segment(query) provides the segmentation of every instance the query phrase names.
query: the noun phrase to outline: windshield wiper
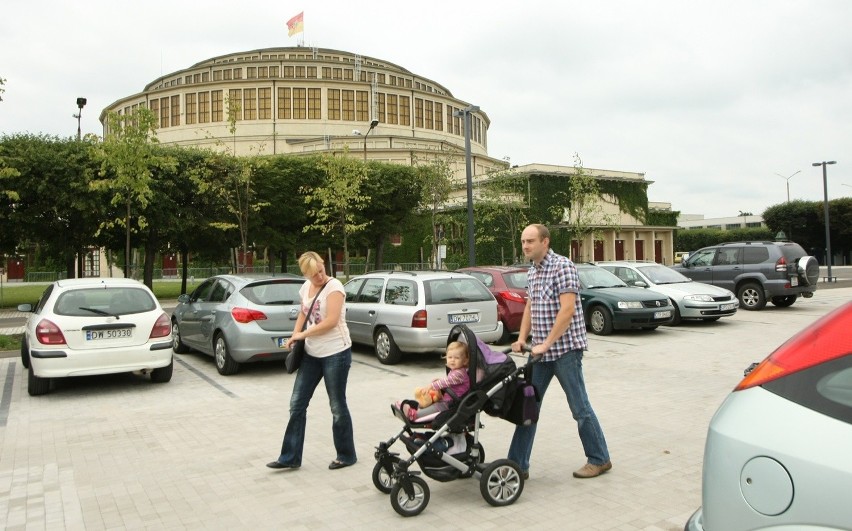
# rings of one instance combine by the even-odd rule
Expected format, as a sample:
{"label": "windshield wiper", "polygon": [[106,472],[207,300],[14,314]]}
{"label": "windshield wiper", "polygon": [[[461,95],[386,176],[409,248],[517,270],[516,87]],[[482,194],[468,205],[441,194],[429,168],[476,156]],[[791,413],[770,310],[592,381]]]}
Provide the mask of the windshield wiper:
{"label": "windshield wiper", "polygon": [[87,311],[100,315],[105,316],[112,316],[117,318],[121,317],[117,314],[103,311],[95,308],[83,307],[79,307],[80,310]]}

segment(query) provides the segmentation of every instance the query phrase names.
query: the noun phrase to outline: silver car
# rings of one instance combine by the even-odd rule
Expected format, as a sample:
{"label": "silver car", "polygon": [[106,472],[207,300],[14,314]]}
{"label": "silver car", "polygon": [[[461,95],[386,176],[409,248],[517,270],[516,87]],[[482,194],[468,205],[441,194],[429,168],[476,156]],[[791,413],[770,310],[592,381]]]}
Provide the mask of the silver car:
{"label": "silver car", "polygon": [[503,326],[498,317],[497,301],[490,291],[477,279],[467,274],[443,271],[378,271],[355,277],[345,284],[346,298],[346,320],[353,342],[374,346],[377,357],[382,364],[395,364],[401,360],[403,352],[419,353],[445,350],[450,330],[457,324],[464,323],[484,342],[498,341],[503,333]]}
{"label": "silver car", "polygon": [[746,375],[717,411],[710,423],[704,451],[702,491],[702,507],[686,522],[685,531],[794,530],[829,530],[852,529],[852,387],[852,301],[814,323],[783,344]]}
{"label": "silver car", "polygon": [[672,301],[675,310],[672,325],[677,325],[684,319],[696,319],[706,321],[714,321],[726,316],[734,315],[739,307],[739,301],[731,291],[712,285],[694,281],[675,270],[654,262],[644,261],[604,261],[596,264],[615,274],[628,285],[646,288],[665,295]]}
{"label": "silver car", "polygon": [[213,356],[218,372],[223,375],[231,375],[239,370],[240,364],[249,362],[283,360],[288,352],[284,344],[292,334],[300,306],[298,291],[304,282],[304,278],[294,275],[264,278],[252,278],[230,275],[221,275],[207,279],[190,294],[181,295],[172,316],[173,348],[176,353],[184,353],[192,349]]}

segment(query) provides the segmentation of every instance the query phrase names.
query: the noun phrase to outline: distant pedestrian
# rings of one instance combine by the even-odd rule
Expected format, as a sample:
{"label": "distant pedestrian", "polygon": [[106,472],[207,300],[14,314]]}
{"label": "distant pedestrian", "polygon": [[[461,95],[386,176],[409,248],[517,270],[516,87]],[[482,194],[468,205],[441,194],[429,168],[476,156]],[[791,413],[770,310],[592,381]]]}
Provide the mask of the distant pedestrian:
{"label": "distant pedestrian", "polygon": [[[305,354],[295,378],[290,403],[290,418],[285,432],[280,455],[276,461],[270,462],[266,466],[273,469],[300,468],[302,460],[307,420],[307,407],[320,380],[324,380],[332,415],[332,432],[336,455],[328,467],[333,470],[349,466],[357,462],[352,421],[346,398],[346,390],[352,357],[350,336],[345,320],[345,291],[340,281],[327,275],[321,258],[316,252],[305,252],[298,260],[301,272],[307,280],[300,290],[301,310],[294,327],[294,333],[287,343],[287,348],[291,348],[294,341],[305,339]],[[306,319],[308,328],[302,329]]]}
{"label": "distant pedestrian", "polygon": [[[532,262],[528,275],[528,297],[521,324],[517,341],[512,344],[513,351],[520,352],[528,337],[532,340],[532,356],[543,356],[532,370],[532,381],[543,403],[546,390],[555,375],[564,390],[573,417],[576,422],[587,460],[586,464],[572,474],[578,478],[592,478],[610,470],[612,466],[602,429],[589,401],[585,386],[582,369],[583,351],[588,349],[585,323],[579,294],[580,286],[576,267],[571,260],[550,250],[550,232],[544,225],[534,224],[523,229],[521,240],[524,256]],[[521,467],[524,477],[528,477],[530,458],[536,430],[536,424],[516,426],[508,456]]]}

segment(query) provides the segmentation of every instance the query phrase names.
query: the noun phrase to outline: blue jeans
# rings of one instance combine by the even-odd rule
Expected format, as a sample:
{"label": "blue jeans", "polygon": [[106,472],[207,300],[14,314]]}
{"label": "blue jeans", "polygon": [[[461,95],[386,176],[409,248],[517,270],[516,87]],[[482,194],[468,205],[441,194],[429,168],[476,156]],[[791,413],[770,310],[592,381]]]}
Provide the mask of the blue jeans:
{"label": "blue jeans", "polygon": [[336,451],[336,460],[346,464],[354,464],[357,460],[354,441],[352,420],[346,399],[346,389],[352,356],[351,347],[330,357],[316,358],[306,353],[297,372],[290,402],[290,417],[284,436],[279,462],[285,464],[300,466],[302,461],[307,419],[307,409],[314,392],[320,381],[324,380],[333,419],[332,427],[333,439]]}
{"label": "blue jeans", "polygon": [[[610,460],[606,443],[601,427],[588,399],[582,371],[583,350],[573,350],[553,361],[534,363],[532,370],[532,383],[538,391],[542,402],[554,374],[563,388],[573,417],[577,423],[578,431],[588,462],[597,465],[604,464]],[[530,458],[536,430],[536,423],[528,426],[517,426],[510,446],[508,457],[517,463],[524,471],[529,470]]]}

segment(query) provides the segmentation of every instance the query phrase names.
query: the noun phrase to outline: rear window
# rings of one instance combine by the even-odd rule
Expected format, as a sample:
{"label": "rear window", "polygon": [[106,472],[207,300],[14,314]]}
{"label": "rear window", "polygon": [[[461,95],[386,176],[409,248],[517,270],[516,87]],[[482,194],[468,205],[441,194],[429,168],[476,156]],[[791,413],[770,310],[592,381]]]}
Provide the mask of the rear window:
{"label": "rear window", "polygon": [[299,292],[302,282],[277,282],[273,281],[254,284],[245,287],[239,291],[246,299],[257,305],[291,305],[299,303]]}
{"label": "rear window", "polygon": [[505,281],[507,285],[512,288],[519,289],[527,289],[528,285],[528,276],[527,271],[517,272],[507,273],[503,275]]}
{"label": "rear window", "polygon": [[54,308],[54,314],[70,316],[119,315],[148,312],[156,309],[156,302],[146,290],[132,287],[98,287],[100,288],[70,290],[59,295]]}
{"label": "rear window", "polygon": [[486,301],[493,300],[493,297],[486,287],[479,281],[472,277],[462,278],[458,278],[438,279],[425,281],[426,300],[426,304],[444,304]]}
{"label": "rear window", "polygon": [[793,261],[807,254],[803,248],[799,244],[793,243],[786,243],[779,246],[784,257],[789,261]]}

